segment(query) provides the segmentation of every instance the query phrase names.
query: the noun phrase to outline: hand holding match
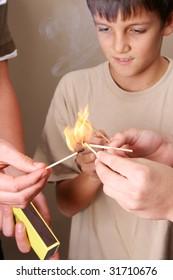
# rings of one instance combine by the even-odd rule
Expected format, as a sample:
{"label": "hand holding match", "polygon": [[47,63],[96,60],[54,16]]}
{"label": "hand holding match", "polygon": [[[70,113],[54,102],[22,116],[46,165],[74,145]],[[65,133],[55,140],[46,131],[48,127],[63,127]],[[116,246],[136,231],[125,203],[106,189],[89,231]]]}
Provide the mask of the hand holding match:
{"label": "hand holding match", "polygon": [[[108,143],[110,143],[110,140],[103,133],[99,131],[91,124],[88,119],[87,120],[89,114],[88,110],[88,106],[87,105],[83,112],[79,112],[78,114],[78,118],[75,124],[75,125],[74,129],[69,126],[66,127],[64,131],[68,148],[72,151],[76,150],[75,149],[75,144],[80,144],[84,147],[91,151],[95,156],[97,152],[92,148],[107,149],[113,149],[126,152],[133,152],[133,150],[123,148],[119,148],[108,146],[99,145],[87,143],[82,139],[85,139],[85,136],[90,136],[93,132],[97,133],[99,132],[101,137],[102,138]],[[84,149],[82,149],[70,155],[65,157],[58,161],[46,167],[46,169],[49,169],[71,158],[84,151]]]}

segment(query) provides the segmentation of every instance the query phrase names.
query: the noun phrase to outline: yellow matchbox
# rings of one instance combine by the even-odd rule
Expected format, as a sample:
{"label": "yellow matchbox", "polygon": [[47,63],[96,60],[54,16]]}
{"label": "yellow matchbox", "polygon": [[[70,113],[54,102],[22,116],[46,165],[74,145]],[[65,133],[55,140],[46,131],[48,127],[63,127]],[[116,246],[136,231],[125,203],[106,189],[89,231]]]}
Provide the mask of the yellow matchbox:
{"label": "yellow matchbox", "polygon": [[13,208],[13,210],[16,222],[21,221],[25,224],[25,225],[30,243],[32,248],[41,260],[48,259],[56,253],[60,244],[59,240],[58,240],[41,215],[32,203],[30,203],[25,209],[15,208]]}

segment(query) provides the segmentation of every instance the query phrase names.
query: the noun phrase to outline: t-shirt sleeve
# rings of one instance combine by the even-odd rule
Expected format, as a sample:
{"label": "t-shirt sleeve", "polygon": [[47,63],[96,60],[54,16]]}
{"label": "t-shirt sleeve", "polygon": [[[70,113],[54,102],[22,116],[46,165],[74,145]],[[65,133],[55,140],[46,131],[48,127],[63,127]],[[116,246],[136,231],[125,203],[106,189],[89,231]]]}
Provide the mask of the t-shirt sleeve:
{"label": "t-shirt sleeve", "polygon": [[7,11],[8,7],[7,4],[2,4],[4,5],[0,5],[0,61],[8,59],[16,56],[17,54],[17,52],[15,44],[12,38],[8,27],[7,16]]}

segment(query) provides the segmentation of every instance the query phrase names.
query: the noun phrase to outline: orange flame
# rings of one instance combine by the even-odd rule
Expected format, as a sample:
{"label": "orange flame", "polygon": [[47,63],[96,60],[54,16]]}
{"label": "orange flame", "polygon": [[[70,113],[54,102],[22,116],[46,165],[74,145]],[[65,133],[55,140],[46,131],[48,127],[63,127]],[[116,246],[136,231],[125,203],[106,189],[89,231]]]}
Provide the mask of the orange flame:
{"label": "orange flame", "polygon": [[72,128],[69,126],[66,127],[64,131],[64,132],[66,139],[67,145],[70,150],[74,152],[77,144],[82,144],[82,142],[85,142],[85,139],[90,137],[92,135],[93,129],[93,128],[91,124],[88,119],[89,113],[88,109],[88,105],[87,105],[84,110],[79,112],[78,115],[74,128]]}

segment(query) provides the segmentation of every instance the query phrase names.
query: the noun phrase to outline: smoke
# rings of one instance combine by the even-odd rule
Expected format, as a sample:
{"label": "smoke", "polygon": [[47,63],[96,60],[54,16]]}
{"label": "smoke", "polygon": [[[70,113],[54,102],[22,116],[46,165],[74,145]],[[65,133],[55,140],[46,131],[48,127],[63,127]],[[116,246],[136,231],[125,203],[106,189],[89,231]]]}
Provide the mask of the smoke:
{"label": "smoke", "polygon": [[95,29],[93,21],[86,4],[85,1],[77,0],[64,0],[58,2],[57,9],[53,11],[51,16],[41,22],[39,29],[40,34],[46,41],[48,45],[49,51],[56,52],[57,56],[57,60],[53,66],[51,71],[54,76],[62,76],[65,72],[90,66],[91,61],[95,60],[97,55],[99,58],[98,51],[99,47],[96,36]]}

